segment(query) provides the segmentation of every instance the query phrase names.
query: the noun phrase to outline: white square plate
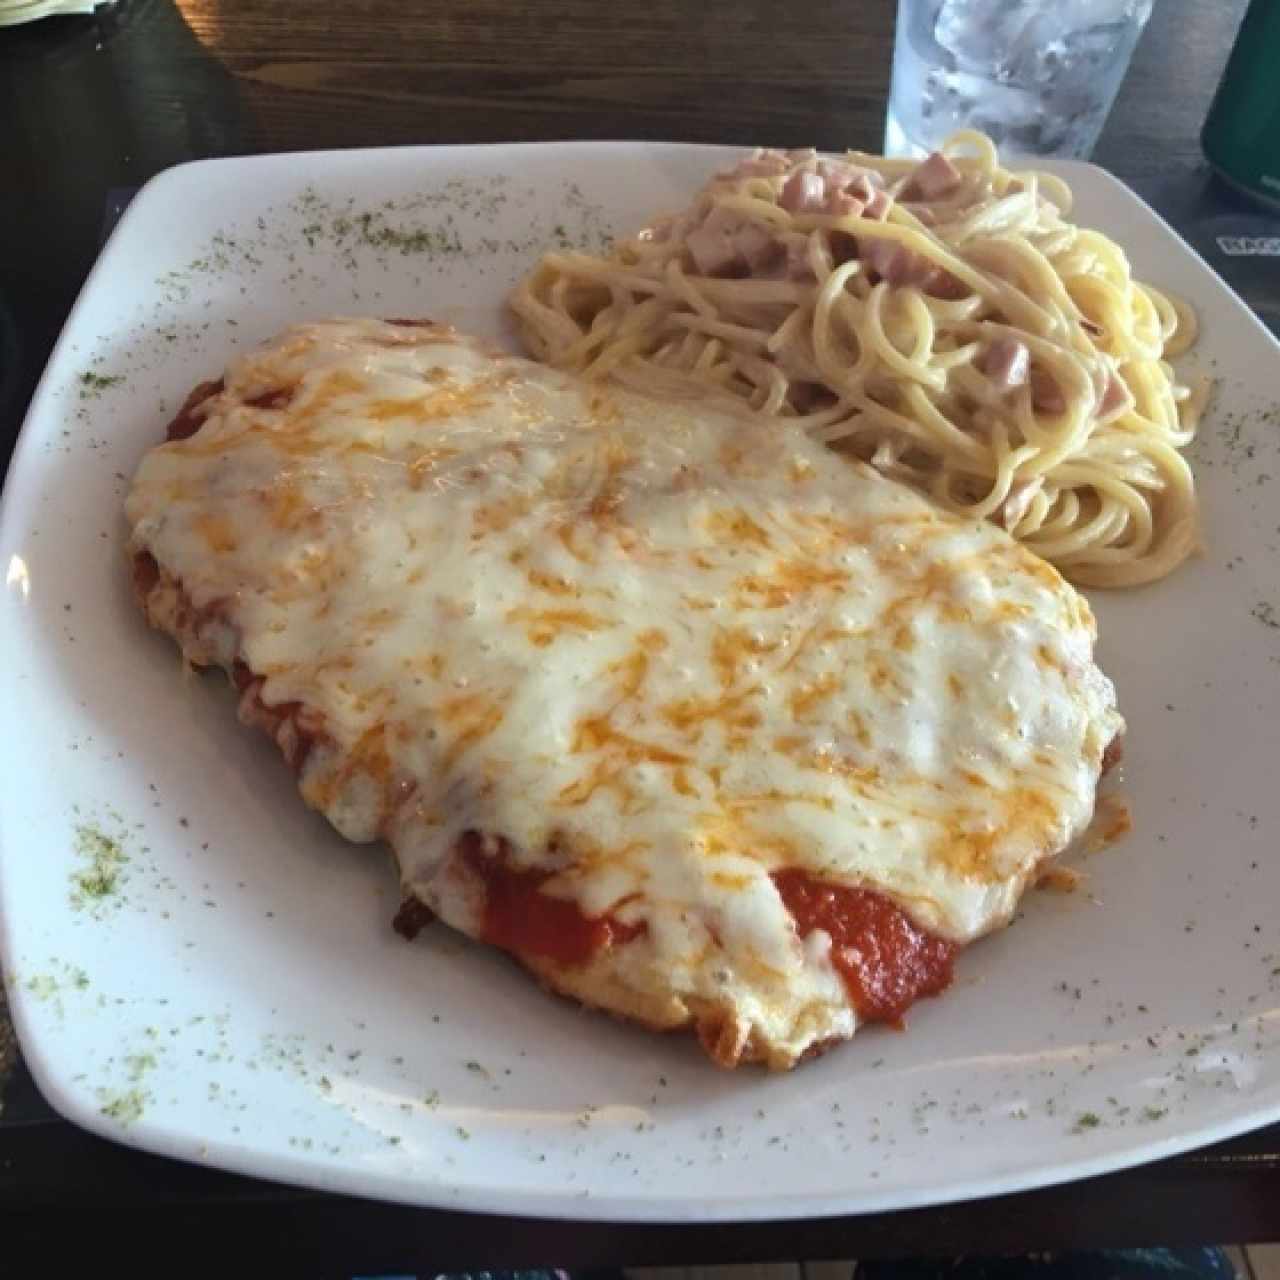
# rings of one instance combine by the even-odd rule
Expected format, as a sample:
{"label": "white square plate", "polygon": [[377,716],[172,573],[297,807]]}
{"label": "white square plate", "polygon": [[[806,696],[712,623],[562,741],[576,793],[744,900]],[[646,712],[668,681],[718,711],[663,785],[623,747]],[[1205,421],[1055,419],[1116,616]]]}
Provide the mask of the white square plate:
{"label": "white square plate", "polygon": [[1103,666],[1114,676],[1129,724],[1124,789],[1135,815],[1134,835],[1084,862],[1085,891],[1031,894],[1017,926],[969,950],[953,991],[914,1010],[907,1034],[877,1029],[786,1077],[714,1071],[687,1040],[637,1032],[544,995],[502,957],[435,928],[409,946],[389,929],[398,888],[384,856],[345,844],[302,806],[273,748],[238,725],[224,680],[183,678],[171,643],[147,631],[129,595],[119,507],[127,478],[193,383],[218,373],[231,353],[299,319],[339,312],[431,317],[506,340],[501,298],[547,243],[591,243],[685,200],[728,153],[724,149],[635,143],[426,148],[216,160],[168,171],[138,195],[89,278],[36,395],[6,485],[0,546],[8,586],[0,602],[0,887],[5,975],[27,1058],[50,1102],[78,1124],[136,1146],[269,1177],[419,1203],[533,1215],[664,1220],[789,1217],[884,1209],[1014,1190],[1151,1160],[1280,1117],[1280,418],[1273,399],[1280,347],[1152,211],[1097,168],[1057,165],[1078,192],[1078,216],[1126,245],[1141,276],[1194,302],[1204,330],[1192,360],[1219,380],[1195,455],[1207,522],[1207,554],[1149,590],[1096,595]]}

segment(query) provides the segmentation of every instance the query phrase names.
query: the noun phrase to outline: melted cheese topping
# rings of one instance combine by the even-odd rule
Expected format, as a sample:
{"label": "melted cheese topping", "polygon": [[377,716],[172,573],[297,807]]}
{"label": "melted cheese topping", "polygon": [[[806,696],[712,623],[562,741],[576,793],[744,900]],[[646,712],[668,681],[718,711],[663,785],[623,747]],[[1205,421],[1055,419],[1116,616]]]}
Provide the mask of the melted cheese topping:
{"label": "melted cheese topping", "polygon": [[481,904],[449,853],[466,829],[506,837],[516,867],[554,871],[542,890],[644,930],[616,955],[625,982],[729,1005],[763,1037],[797,1054],[816,1039],[852,1033],[854,1018],[820,929],[801,940],[770,874],[787,868],[889,894],[921,927],[962,943],[1008,919],[1030,874],[1088,824],[1104,749],[1121,728],[1110,683],[1092,663],[1094,624],[1086,602],[1052,569],[991,524],[964,522],[796,432],[589,384],[438,330],[358,320],[305,325],[234,363],[197,434],[150,451],[126,503],[134,549],[149,551],[197,610],[227,622],[184,641],[193,661],[248,664],[268,706],[303,703],[325,726],[299,777],[303,796],[351,840],[389,840],[407,887],[459,928],[476,933]]}

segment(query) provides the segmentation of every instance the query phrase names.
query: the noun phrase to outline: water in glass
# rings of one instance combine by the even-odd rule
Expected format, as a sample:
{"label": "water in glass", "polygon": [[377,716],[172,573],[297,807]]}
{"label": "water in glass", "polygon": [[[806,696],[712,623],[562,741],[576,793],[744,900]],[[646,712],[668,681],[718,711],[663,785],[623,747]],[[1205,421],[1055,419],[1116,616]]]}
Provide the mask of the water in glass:
{"label": "water in glass", "polygon": [[1153,0],[899,0],[891,92],[886,128],[886,151],[891,154],[924,154],[957,128],[977,128],[1011,152],[1084,158],[1091,152],[1152,7]]}

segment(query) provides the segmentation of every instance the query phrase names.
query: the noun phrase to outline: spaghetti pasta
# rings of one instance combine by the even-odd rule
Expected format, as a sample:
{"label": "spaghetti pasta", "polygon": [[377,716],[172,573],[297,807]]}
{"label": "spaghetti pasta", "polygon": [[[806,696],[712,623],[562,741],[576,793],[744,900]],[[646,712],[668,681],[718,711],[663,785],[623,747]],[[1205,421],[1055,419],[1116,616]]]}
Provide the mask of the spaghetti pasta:
{"label": "spaghetti pasta", "polygon": [[1133,279],[1124,251],[1107,237],[1069,222],[1071,189],[1054,174],[1004,169],[991,142],[981,134],[962,131],[922,163],[851,152],[840,158],[760,150],[707,183],[684,213],[660,218],[605,256],[549,252],[509,299],[530,353],[554,365],[670,397],[686,397],[790,420],[829,444],[928,494],[951,512],[1001,522],[1013,535],[1083,585],[1127,586],[1161,579],[1199,546],[1193,475],[1180,451],[1192,440],[1210,385],[1184,383],[1168,362],[1195,343],[1196,319],[1189,306]]}

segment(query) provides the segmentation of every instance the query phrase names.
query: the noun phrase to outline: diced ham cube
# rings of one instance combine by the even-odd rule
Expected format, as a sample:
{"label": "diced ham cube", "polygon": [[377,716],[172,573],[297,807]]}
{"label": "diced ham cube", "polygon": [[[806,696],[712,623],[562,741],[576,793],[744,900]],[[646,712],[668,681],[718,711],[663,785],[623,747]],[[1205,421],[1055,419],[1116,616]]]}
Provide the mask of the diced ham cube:
{"label": "diced ham cube", "polygon": [[889,240],[867,239],[861,249],[861,257],[865,264],[890,286],[897,287],[911,284],[923,285],[931,281],[935,269],[926,261],[894,241]]}
{"label": "diced ham cube", "polygon": [[731,236],[723,231],[705,224],[692,230],[686,235],[685,244],[697,273],[706,276],[723,275],[737,260],[737,250]]}
{"label": "diced ham cube", "polygon": [[1058,384],[1051,376],[1032,366],[1029,376],[1032,394],[1032,402],[1035,409],[1047,413],[1056,414],[1064,412],[1066,408],[1066,401]]}
{"label": "diced ham cube", "polygon": [[883,190],[877,189],[872,192],[871,198],[867,201],[865,213],[867,217],[877,220],[886,220],[893,202],[891,197]]}
{"label": "diced ham cube", "polygon": [[865,206],[863,201],[843,190],[835,190],[828,193],[825,209],[827,213],[837,216],[858,217],[863,213]]}
{"label": "diced ham cube", "polygon": [[1004,390],[1010,390],[1027,382],[1030,365],[1029,351],[1025,343],[1009,336],[1001,336],[993,341],[985,350],[979,360],[979,369]]}
{"label": "diced ham cube", "polygon": [[932,297],[949,300],[957,300],[966,296],[969,292],[969,287],[952,274],[938,267],[930,267],[920,282],[924,292]]}
{"label": "diced ham cube", "polygon": [[864,204],[864,216],[876,220],[885,220],[892,204],[892,199],[880,186],[872,182],[865,172],[846,189],[847,193],[861,200]]}
{"label": "diced ham cube", "polygon": [[869,239],[860,246],[860,256],[866,267],[892,286],[896,286],[906,283],[909,272],[911,254],[893,240]]}
{"label": "diced ham cube", "polygon": [[813,172],[802,171],[791,174],[783,185],[779,198],[779,203],[782,208],[793,213],[817,212],[822,210],[826,199],[826,182],[822,176]]}
{"label": "diced ham cube", "polygon": [[867,202],[867,217],[876,219],[880,223],[888,217],[888,213],[893,205],[893,198],[885,191],[872,191],[872,197]]}
{"label": "diced ham cube", "polygon": [[702,224],[707,230],[731,236],[742,224],[742,220],[739,215],[719,204],[713,204],[709,211],[705,214]]}
{"label": "diced ham cube", "polygon": [[776,254],[778,250],[777,242],[764,228],[755,223],[745,222],[732,234],[732,240],[736,253],[751,271],[755,272],[768,263]]}
{"label": "diced ham cube", "polygon": [[706,215],[701,224],[686,234],[685,243],[696,272],[707,277],[759,270],[778,254],[778,246],[772,235],[764,228],[717,204]]}
{"label": "diced ham cube", "polygon": [[943,153],[934,151],[914,171],[902,193],[904,199],[938,200],[958,187],[963,175]]}
{"label": "diced ham cube", "polygon": [[892,287],[914,285],[930,296],[943,299],[957,299],[965,296],[968,290],[964,283],[930,261],[893,241],[865,238],[860,250],[860,256],[869,270]]}

